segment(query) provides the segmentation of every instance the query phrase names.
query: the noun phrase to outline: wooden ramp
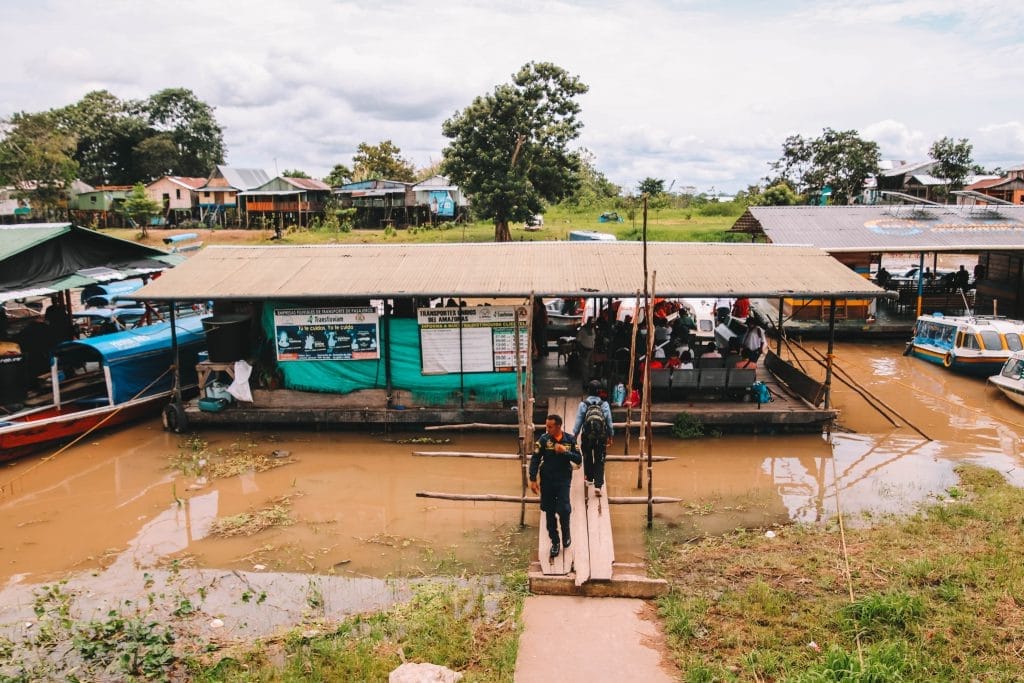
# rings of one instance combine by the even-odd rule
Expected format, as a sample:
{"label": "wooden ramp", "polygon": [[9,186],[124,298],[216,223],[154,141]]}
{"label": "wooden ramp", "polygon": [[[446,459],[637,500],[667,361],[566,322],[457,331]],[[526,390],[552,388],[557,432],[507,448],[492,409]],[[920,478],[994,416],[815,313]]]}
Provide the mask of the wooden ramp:
{"label": "wooden ramp", "polygon": [[[549,556],[550,542],[547,532],[545,512],[541,512],[539,522],[538,561],[541,574],[546,577],[564,576],[571,579],[574,586],[578,588],[589,581],[613,581],[614,546],[607,489],[602,497],[597,497],[592,488],[585,484],[583,468],[574,471],[570,492],[572,545],[552,561]],[[551,398],[548,412],[563,416],[563,426],[567,431],[573,429],[578,401],[563,397]]]}

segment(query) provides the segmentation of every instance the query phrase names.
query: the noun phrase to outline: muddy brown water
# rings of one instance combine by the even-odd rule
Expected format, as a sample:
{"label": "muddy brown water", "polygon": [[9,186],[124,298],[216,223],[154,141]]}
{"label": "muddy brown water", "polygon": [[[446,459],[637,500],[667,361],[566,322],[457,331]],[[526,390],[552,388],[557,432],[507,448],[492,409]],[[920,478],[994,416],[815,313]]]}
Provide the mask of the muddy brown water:
{"label": "muddy brown water", "polygon": [[[499,567],[505,553],[535,547],[538,511],[529,506],[526,531],[518,531],[519,505],[503,503],[464,502],[416,498],[415,491],[520,494],[520,470],[516,461],[413,457],[412,450],[514,451],[515,440],[507,435],[450,433],[452,444],[407,446],[393,441],[418,435],[304,431],[202,432],[210,452],[249,442],[256,451],[288,450],[295,461],[273,470],[214,480],[205,485],[169,465],[188,446],[186,438],[161,431],[159,420],[149,420],[86,440],[44,465],[38,457],[22,459],[0,470],[0,586],[48,580],[75,570],[135,571],[179,561],[201,568],[303,572],[358,577],[420,576],[468,569],[485,573]],[[903,355],[901,344],[847,344],[837,346],[837,363],[934,440],[929,442],[907,427],[893,428],[852,391],[837,383],[832,400],[842,411],[839,429],[829,439],[816,435],[732,435],[688,441],[656,436],[655,453],[676,459],[655,465],[654,494],[681,497],[684,503],[656,506],[656,519],[697,536],[738,528],[823,520],[834,516],[837,506],[852,517],[909,511],[920,502],[943,494],[956,480],[953,468],[963,461],[999,469],[1012,483],[1023,485],[1024,413],[981,380],[953,375],[938,367]],[[208,533],[214,520],[257,509],[288,495],[294,524],[243,537],[215,538]],[[612,508],[617,561],[638,561],[644,556],[645,505]],[[612,495],[636,495],[636,464],[610,462],[608,478]],[[622,453],[621,436],[612,451]]]}

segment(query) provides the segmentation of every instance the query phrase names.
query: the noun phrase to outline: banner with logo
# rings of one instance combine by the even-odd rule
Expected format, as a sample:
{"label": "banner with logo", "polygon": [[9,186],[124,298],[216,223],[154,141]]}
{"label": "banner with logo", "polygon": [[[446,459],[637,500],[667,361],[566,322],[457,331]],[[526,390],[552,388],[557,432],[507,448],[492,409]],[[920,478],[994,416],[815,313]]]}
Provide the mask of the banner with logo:
{"label": "banner with logo", "polygon": [[380,358],[379,317],[374,308],[354,308],[274,309],[275,344],[278,361],[337,360],[359,360]]}

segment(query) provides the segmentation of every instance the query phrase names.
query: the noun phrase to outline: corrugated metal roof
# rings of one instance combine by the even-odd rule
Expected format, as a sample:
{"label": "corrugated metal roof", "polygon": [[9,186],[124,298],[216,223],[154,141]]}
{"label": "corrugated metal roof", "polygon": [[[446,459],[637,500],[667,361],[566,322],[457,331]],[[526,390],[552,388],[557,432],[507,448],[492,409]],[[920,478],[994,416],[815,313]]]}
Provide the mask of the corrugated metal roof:
{"label": "corrugated metal roof", "polygon": [[[239,190],[247,190],[255,188],[269,182],[270,178],[268,174],[262,169],[233,168],[229,166],[221,165],[216,167],[221,176],[231,188]],[[207,187],[218,187],[208,184],[217,178],[211,178],[206,185],[197,189],[204,189]]]}
{"label": "corrugated metal roof", "polygon": [[933,160],[928,160],[926,161],[912,162],[901,165],[891,169],[882,171],[880,175],[888,177],[892,177],[902,175],[927,168],[938,163]]}
{"label": "corrugated metal roof", "polygon": [[0,262],[9,258],[71,230],[71,223],[42,223],[38,224],[4,225],[0,226]]}
{"label": "corrugated metal roof", "polygon": [[310,178],[305,178],[283,177],[282,175],[282,179],[292,185],[306,190],[330,191],[330,186],[318,180]]}
{"label": "corrugated metal roof", "polygon": [[[400,296],[524,296],[533,293],[548,296],[630,296],[643,286],[642,244],[638,242],[597,243],[569,241],[455,244],[335,245],[250,247],[210,246],[145,287],[139,296],[157,300],[248,299],[299,299]],[[884,291],[817,248],[754,244],[672,243],[648,244],[649,271],[657,271],[656,294],[664,296],[777,296],[785,293],[812,296],[879,296]]]}
{"label": "corrugated metal roof", "polygon": [[941,251],[954,252],[988,250],[1024,250],[1024,206],[974,207],[966,205],[922,206],[900,205],[874,205],[870,206],[833,206],[749,207],[747,211],[772,243],[812,245],[830,252],[904,252]]}

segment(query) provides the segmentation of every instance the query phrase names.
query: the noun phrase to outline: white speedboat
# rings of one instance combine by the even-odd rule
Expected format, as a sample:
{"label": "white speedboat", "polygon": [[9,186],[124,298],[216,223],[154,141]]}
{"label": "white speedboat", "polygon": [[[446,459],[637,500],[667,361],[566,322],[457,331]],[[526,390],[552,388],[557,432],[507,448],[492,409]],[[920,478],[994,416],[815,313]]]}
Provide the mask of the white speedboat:
{"label": "white speedboat", "polygon": [[986,377],[998,371],[1012,354],[1024,348],[1024,321],[980,316],[946,316],[935,314],[920,316],[917,320],[913,336],[906,353],[960,373]]}
{"label": "white speedboat", "polygon": [[1024,406],[1024,351],[1018,351],[1013,354],[1004,364],[999,374],[989,377],[989,381],[994,385],[1011,400],[1019,405]]}

